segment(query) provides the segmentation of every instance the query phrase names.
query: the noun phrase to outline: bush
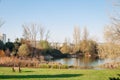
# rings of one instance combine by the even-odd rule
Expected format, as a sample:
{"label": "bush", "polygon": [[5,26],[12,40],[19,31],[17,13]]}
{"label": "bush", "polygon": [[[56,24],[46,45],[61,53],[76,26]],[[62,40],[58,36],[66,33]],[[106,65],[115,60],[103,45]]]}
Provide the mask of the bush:
{"label": "bush", "polygon": [[96,42],[92,40],[86,40],[88,41],[83,40],[82,42],[81,40],[80,46],[80,50],[84,53],[97,54],[97,46],[98,46]]}
{"label": "bush", "polygon": [[59,65],[53,65],[52,68],[57,69],[59,69]]}
{"label": "bush", "polygon": [[22,44],[18,50],[18,55],[21,56],[28,56],[30,53],[28,46],[26,44]]}
{"label": "bush", "polygon": [[59,68],[64,69],[68,69],[70,67],[67,65],[61,65],[61,67]]}
{"label": "bush", "polygon": [[39,67],[42,68],[46,68],[59,69],[68,69],[70,67],[68,65],[64,65],[54,64],[40,64]]}
{"label": "bush", "polygon": [[43,68],[50,68],[48,64],[40,64],[40,66],[38,67]]}
{"label": "bush", "polygon": [[47,42],[49,41],[41,40],[38,46],[38,48],[43,49],[50,49],[50,44]]}
{"label": "bush", "polygon": [[60,50],[62,53],[70,53],[71,49],[70,51],[70,46],[66,43],[64,43]]}

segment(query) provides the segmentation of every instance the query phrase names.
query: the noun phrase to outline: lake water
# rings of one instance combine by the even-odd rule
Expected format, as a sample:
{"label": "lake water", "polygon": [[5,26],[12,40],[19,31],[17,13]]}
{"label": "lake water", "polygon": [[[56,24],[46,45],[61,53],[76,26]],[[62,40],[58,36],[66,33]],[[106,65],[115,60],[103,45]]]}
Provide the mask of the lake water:
{"label": "lake water", "polygon": [[85,67],[85,66],[90,67],[95,67],[102,64],[115,61],[120,61],[120,57],[115,59],[103,59],[105,60],[101,59],[95,59],[86,57],[83,57],[79,58],[66,58],[53,60],[53,61],[58,62],[62,64],[67,64],[65,65],[71,66],[71,65]]}
{"label": "lake water", "polygon": [[[62,64],[65,64],[71,66],[71,65],[78,66],[82,66],[85,67],[83,66],[94,67],[108,62],[112,62],[114,60],[108,59],[104,59],[106,60],[100,59],[86,58],[65,58],[61,59],[54,60],[52,61],[58,62]],[[120,59],[116,60],[119,61]]]}

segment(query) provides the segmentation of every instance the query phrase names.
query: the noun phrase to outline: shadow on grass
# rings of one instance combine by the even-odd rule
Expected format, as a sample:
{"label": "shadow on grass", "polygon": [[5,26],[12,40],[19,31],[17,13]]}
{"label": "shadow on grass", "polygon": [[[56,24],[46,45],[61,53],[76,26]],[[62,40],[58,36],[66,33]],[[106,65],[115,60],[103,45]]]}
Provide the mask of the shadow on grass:
{"label": "shadow on grass", "polygon": [[119,77],[115,78],[116,77],[110,77],[109,80],[120,80],[120,78]]}
{"label": "shadow on grass", "polygon": [[[120,77],[110,77],[109,80],[120,80]],[[119,76],[120,76],[120,74],[116,74]]]}
{"label": "shadow on grass", "polygon": [[25,79],[28,78],[26,79],[33,78],[66,78],[73,77],[82,76],[84,74],[60,74],[56,75],[0,75],[0,79],[12,79],[12,78],[16,79],[20,78],[18,79],[23,79],[21,78]]}
{"label": "shadow on grass", "polygon": [[116,74],[119,76],[120,76],[120,74]]}
{"label": "shadow on grass", "polygon": [[24,72],[35,72],[33,71],[21,71]]}

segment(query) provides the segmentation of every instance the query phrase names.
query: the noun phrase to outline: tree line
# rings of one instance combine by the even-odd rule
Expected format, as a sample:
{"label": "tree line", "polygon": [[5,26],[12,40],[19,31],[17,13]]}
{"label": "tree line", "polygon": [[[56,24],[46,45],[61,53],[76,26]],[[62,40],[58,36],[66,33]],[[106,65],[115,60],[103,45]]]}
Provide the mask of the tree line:
{"label": "tree line", "polygon": [[[83,32],[81,28],[81,32],[79,27],[74,27],[73,34],[73,43],[69,43],[69,42],[66,38],[62,46],[58,46],[58,48],[56,50],[58,53],[67,54],[78,54],[82,56],[98,56],[103,58],[119,56],[120,54],[120,24],[119,20],[113,19],[114,23],[114,24],[109,25],[105,27],[104,32],[104,36],[106,40],[107,41],[101,44],[97,44],[99,43],[93,39],[90,38],[89,33],[86,27],[83,28]],[[10,42],[8,39],[8,42],[4,44],[1,40],[0,43],[0,50],[3,50],[8,56],[13,55],[25,56],[29,56],[29,55],[33,56],[37,54],[38,55],[38,51],[43,50],[42,53],[49,55],[50,55],[54,52],[55,55],[57,55],[59,54],[55,54],[54,50],[53,52],[52,50],[55,48],[52,46],[51,46],[48,40],[50,37],[50,30],[46,31],[44,27],[39,26],[36,24],[30,24],[28,25],[24,24],[23,26],[22,24],[23,30],[23,38],[20,39],[22,40],[16,39],[15,42]],[[40,38],[38,42],[36,39],[39,33]],[[2,51],[1,54],[3,53]]]}

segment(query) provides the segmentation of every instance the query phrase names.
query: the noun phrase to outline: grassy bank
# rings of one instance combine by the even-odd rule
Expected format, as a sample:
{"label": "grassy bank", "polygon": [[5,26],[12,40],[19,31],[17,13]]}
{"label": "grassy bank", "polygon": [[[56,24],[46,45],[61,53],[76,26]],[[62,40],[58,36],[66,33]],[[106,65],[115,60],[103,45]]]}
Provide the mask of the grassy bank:
{"label": "grassy bank", "polygon": [[120,69],[104,70],[84,70],[78,69],[80,70],[68,69],[48,69],[32,68],[22,68],[22,72],[21,73],[17,72],[12,72],[11,68],[5,67],[0,67],[0,80],[110,80],[110,78],[118,78],[120,80]]}

